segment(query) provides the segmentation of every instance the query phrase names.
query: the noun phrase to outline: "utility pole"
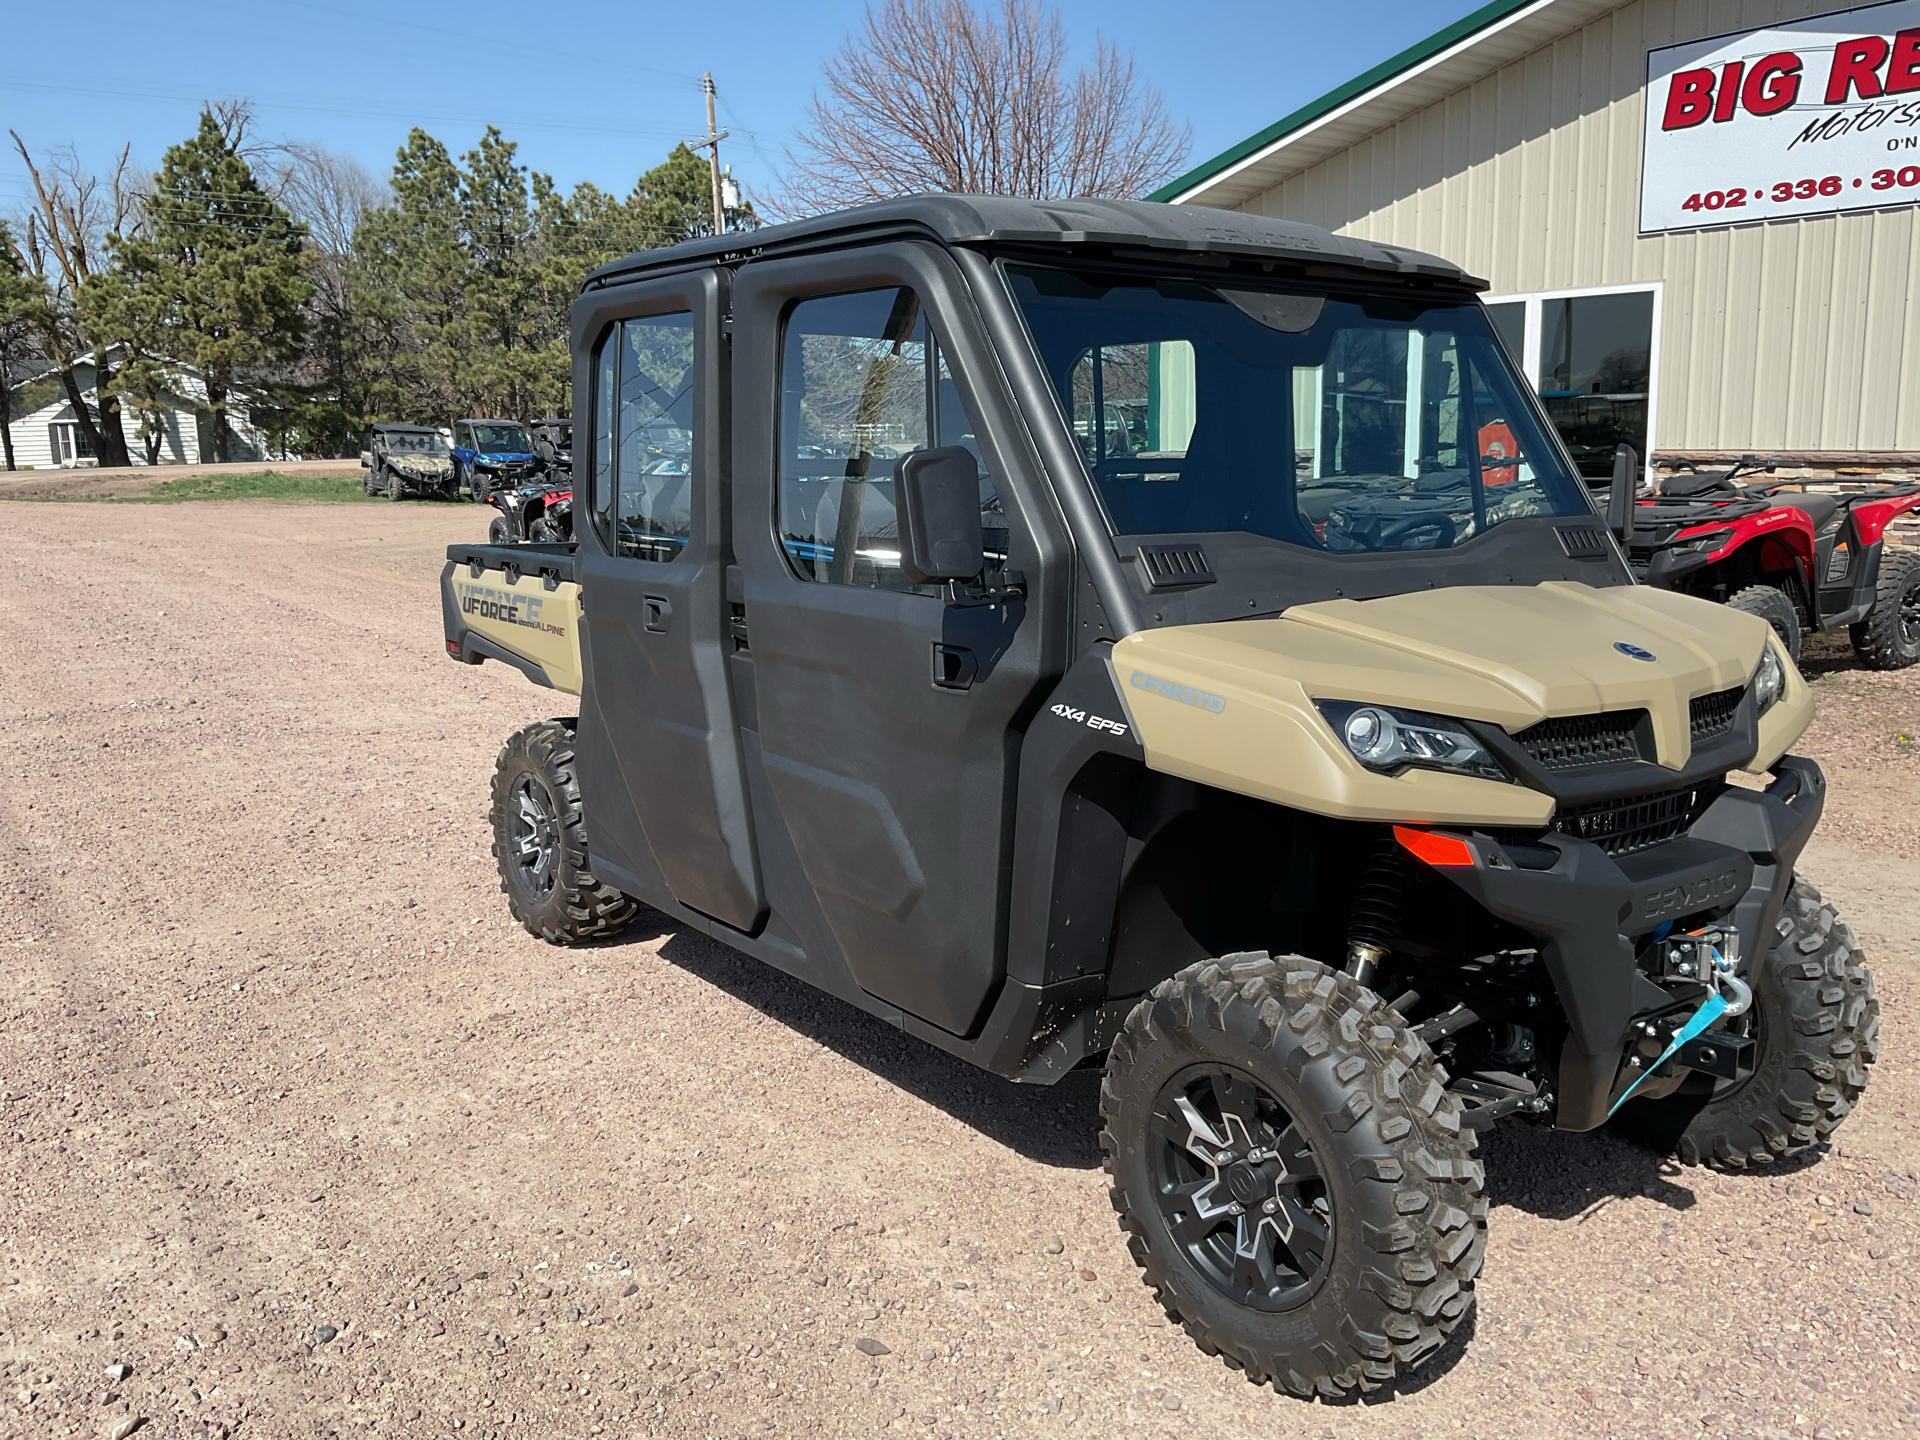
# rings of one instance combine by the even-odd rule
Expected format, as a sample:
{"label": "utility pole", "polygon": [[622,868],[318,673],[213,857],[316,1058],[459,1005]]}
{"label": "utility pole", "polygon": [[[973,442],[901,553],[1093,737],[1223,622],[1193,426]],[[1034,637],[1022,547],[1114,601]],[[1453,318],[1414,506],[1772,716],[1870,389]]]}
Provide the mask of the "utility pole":
{"label": "utility pole", "polygon": [[724,234],[725,229],[725,213],[722,194],[721,169],[718,154],[718,142],[728,136],[728,131],[716,129],[715,105],[715,87],[710,71],[703,75],[703,88],[706,99],[707,134],[703,139],[691,143],[690,149],[707,148],[709,155],[710,183],[714,235]]}

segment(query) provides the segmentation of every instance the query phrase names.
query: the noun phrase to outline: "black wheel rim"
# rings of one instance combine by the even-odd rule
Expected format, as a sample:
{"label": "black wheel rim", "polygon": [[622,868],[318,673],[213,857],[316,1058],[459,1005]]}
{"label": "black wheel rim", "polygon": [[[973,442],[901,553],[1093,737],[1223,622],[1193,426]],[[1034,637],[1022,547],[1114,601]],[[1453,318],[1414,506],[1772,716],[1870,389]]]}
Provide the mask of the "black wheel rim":
{"label": "black wheel rim", "polygon": [[1277,1313],[1291,1310],[1308,1301],[1325,1275],[1334,1249],[1331,1198],[1310,1141],[1272,1092],[1248,1075],[1217,1063],[1190,1066],[1169,1080],[1156,1099],[1149,1143],[1156,1201],[1169,1232],[1195,1270],[1221,1294],[1254,1310]]}
{"label": "black wheel rim", "polygon": [[560,831],[555,805],[545,785],[532,775],[522,775],[509,796],[509,831],[512,848],[511,857],[520,883],[527,893],[535,898],[544,898],[555,885]]}
{"label": "black wheel rim", "polygon": [[1920,652],[1920,579],[1916,579],[1902,593],[1898,608],[1899,635],[1902,645],[1908,652]]}

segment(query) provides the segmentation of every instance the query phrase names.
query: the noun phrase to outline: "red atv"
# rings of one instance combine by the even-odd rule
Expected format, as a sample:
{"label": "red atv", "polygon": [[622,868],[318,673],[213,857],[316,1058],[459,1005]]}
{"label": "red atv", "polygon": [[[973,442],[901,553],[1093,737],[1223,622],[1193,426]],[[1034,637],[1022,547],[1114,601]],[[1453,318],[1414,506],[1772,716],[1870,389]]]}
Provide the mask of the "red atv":
{"label": "red atv", "polygon": [[489,524],[489,544],[504,544],[525,541],[544,543],[567,543],[573,540],[572,517],[573,494],[570,475],[558,481],[498,489],[485,494],[486,502],[500,512]]}
{"label": "red atv", "polygon": [[1848,626],[1855,653],[1872,669],[1898,669],[1920,661],[1920,551],[1883,544],[1884,531],[1897,515],[1920,508],[1920,484],[1888,485],[1857,493],[1829,494],[1781,490],[1778,484],[1744,484],[1739,477],[1772,469],[1749,456],[1728,471],[1681,473],[1667,478],[1658,497],[1636,503],[1628,553],[1635,572],[1646,583],[1724,602],[1769,621],[1791,658],[1798,660],[1802,633]]}

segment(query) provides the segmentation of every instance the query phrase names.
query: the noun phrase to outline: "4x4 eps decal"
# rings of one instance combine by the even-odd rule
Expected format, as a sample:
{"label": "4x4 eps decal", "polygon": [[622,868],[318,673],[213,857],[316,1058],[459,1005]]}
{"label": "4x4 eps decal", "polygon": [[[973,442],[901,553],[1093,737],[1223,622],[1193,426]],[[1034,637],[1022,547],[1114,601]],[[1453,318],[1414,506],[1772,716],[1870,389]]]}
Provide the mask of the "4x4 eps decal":
{"label": "4x4 eps decal", "polygon": [[1082,724],[1097,731],[1107,731],[1122,737],[1128,732],[1130,726],[1098,715],[1091,715],[1085,710],[1060,703],[1050,707],[1051,713],[1072,723]]}

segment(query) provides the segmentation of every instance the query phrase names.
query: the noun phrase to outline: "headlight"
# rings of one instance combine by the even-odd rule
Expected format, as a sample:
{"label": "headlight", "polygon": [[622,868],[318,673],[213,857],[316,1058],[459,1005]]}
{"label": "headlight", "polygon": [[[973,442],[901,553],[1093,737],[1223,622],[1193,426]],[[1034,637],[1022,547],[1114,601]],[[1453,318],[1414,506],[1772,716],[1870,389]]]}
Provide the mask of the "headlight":
{"label": "headlight", "polygon": [[1752,683],[1757,715],[1763,715],[1782,697],[1785,687],[1785,669],[1773,639],[1770,635],[1763,647],[1763,653],[1755,672]]}
{"label": "headlight", "polygon": [[1363,766],[1384,773],[1394,773],[1409,767],[1426,768],[1505,781],[1512,779],[1458,720],[1385,706],[1343,701],[1320,700],[1314,703],[1353,757]]}

